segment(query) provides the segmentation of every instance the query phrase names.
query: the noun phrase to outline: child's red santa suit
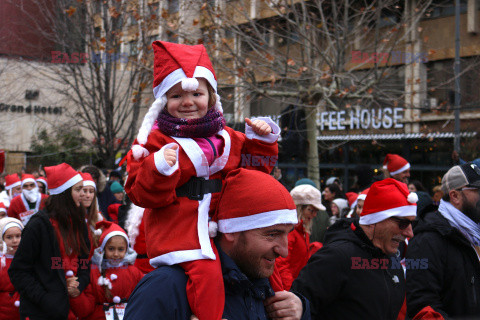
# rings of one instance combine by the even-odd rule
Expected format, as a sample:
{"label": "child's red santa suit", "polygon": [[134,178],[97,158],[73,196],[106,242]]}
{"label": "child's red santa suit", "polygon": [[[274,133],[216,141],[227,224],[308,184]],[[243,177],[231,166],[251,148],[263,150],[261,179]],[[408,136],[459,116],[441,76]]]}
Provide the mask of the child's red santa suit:
{"label": "child's red santa suit", "polygon": [[[90,283],[82,293],[78,297],[70,299],[71,307],[76,315],[82,319],[94,320],[106,319],[104,306],[113,311],[120,304],[124,304],[137,284],[143,276],[143,273],[133,265],[136,257],[135,251],[129,247],[129,243],[127,235],[121,227],[109,221],[102,221],[97,223],[97,226],[104,228],[101,236],[99,240],[100,246],[96,249],[92,258],[92,262],[90,278]],[[104,259],[105,247],[109,239],[115,236],[122,236],[125,240],[127,244],[127,252],[123,260],[119,263],[112,263]],[[106,293],[106,286],[111,293],[108,297]]]}
{"label": "child's red santa suit", "polygon": [[[24,184],[28,182],[32,182],[35,184],[35,188],[31,190],[22,190],[22,194],[19,195],[12,199],[10,206],[8,210],[8,216],[21,220],[24,225],[28,222],[32,215],[36,213],[40,210],[44,208],[44,203],[46,198],[48,198],[48,195],[39,193],[37,183],[33,175],[29,174],[23,174],[21,182],[22,189]],[[28,202],[36,204],[34,208],[30,209]],[[26,194],[30,193],[33,198],[27,199]]]}
{"label": "child's red santa suit", "polygon": [[[10,281],[8,273],[8,269],[14,256],[7,254],[7,244],[2,240],[2,250],[0,254],[0,318],[3,320],[16,320],[20,319],[19,309],[20,297],[19,293],[15,289]],[[0,219],[0,231],[1,239],[3,239],[5,232],[12,227],[17,227],[21,230],[23,230],[22,222],[17,219],[7,217]]]}
{"label": "child's red santa suit", "polygon": [[[228,172],[240,167],[244,167],[270,173],[277,160],[278,148],[276,141],[280,130],[269,118],[260,118],[271,126],[272,133],[265,136],[256,135],[248,125],[244,134],[225,126],[213,136],[222,144],[218,147],[212,143],[214,158],[204,150],[201,139],[185,137],[169,136],[162,132],[162,127],[152,130],[156,119],[167,103],[165,93],[177,83],[182,83],[183,90],[194,91],[198,86],[197,78],[204,78],[216,92],[217,85],[213,68],[203,45],[190,46],[157,41],[153,44],[155,54],[154,69],[154,94],[156,99],[146,115],[134,146],[127,156],[129,174],[125,189],[133,203],[146,209],[145,217],[147,253],[152,266],[182,264],[189,277],[187,292],[190,305],[200,320],[220,319],[223,311],[223,286],[220,265],[215,259],[215,249],[208,235],[208,221],[218,202],[221,183]],[[167,163],[164,157],[164,150],[176,144],[180,147],[177,150],[177,161],[172,168]],[[216,95],[217,102],[214,108],[221,112],[220,96]],[[207,300],[205,302],[191,300],[195,297]],[[207,308],[203,317],[201,308],[204,304]]]}

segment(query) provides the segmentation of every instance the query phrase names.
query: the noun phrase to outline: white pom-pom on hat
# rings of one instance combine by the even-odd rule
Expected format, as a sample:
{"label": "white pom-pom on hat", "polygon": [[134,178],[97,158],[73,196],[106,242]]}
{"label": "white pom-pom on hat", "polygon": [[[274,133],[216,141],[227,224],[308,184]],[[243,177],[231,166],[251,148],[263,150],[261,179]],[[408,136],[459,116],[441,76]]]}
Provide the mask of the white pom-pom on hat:
{"label": "white pom-pom on hat", "polygon": [[118,278],[116,274],[111,274],[110,277],[111,280],[113,281],[117,279]]}
{"label": "white pom-pom on hat", "polygon": [[214,238],[216,237],[218,229],[218,224],[214,221],[209,221],[208,223],[208,227],[209,237]]}
{"label": "white pom-pom on hat", "polygon": [[197,79],[195,78],[186,78],[181,81],[181,83],[182,89],[185,91],[194,91],[198,89],[199,83]]}
{"label": "white pom-pom on hat", "polygon": [[72,270],[68,270],[66,273],[66,276],[69,277],[73,277],[74,276],[74,272]]}
{"label": "white pom-pom on hat", "polygon": [[101,236],[102,234],[102,230],[100,229],[95,229],[94,234],[97,236]]}
{"label": "white pom-pom on hat", "polygon": [[21,301],[17,300],[14,302],[14,306],[18,308],[20,306],[20,302]]}
{"label": "white pom-pom on hat", "polygon": [[413,192],[408,195],[407,200],[410,203],[417,203],[419,199],[418,200],[418,195],[415,193]]}
{"label": "white pom-pom on hat", "polygon": [[121,298],[119,296],[115,296],[113,299],[113,302],[118,304],[119,303],[121,302]]}

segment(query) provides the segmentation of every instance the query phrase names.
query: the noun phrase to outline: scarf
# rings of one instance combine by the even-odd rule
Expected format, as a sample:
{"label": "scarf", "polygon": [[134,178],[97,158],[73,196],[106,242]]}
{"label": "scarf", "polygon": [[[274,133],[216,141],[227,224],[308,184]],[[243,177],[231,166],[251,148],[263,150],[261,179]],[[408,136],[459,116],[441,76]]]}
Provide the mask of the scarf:
{"label": "scarf", "polygon": [[446,218],[451,226],[459,230],[465,237],[473,246],[480,246],[480,226],[457,209],[453,205],[446,201],[440,200],[440,204],[438,210],[444,218]]}
{"label": "scarf", "polygon": [[165,109],[160,112],[155,124],[158,128],[161,131],[168,136],[174,137],[193,138],[205,138],[214,135],[225,127],[226,123],[223,114],[213,108],[210,108],[204,117],[195,119],[176,118],[170,115]]}

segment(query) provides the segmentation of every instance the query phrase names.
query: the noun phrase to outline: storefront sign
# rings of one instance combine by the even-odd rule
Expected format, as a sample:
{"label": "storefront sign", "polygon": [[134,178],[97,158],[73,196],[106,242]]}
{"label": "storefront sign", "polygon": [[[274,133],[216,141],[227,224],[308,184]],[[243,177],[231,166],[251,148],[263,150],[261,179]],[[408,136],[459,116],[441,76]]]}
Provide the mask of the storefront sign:
{"label": "storefront sign", "polygon": [[34,114],[50,114],[61,115],[62,113],[62,107],[40,106],[37,105],[33,106],[14,105],[2,103],[0,103],[0,113],[3,112],[8,112]]}
{"label": "storefront sign", "polygon": [[380,129],[403,128],[403,123],[399,122],[403,117],[403,108],[364,109],[355,109],[355,108],[349,111],[344,110],[340,111],[329,111],[320,113],[320,130],[335,130],[356,129]]}

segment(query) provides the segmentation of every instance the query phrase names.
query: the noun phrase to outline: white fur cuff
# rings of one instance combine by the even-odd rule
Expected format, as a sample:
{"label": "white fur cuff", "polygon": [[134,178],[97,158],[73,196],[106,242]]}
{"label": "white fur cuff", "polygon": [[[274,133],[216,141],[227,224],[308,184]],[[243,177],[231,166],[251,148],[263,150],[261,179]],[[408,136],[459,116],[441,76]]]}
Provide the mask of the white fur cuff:
{"label": "white fur cuff", "polygon": [[164,154],[164,150],[170,148],[175,145],[177,144],[175,143],[169,143],[163,147],[158,151],[154,153],[154,159],[155,165],[157,169],[162,175],[169,176],[173,174],[178,168],[179,166],[178,161],[179,153],[179,149],[178,147],[176,151],[177,161],[171,168],[168,164],[165,159]]}
{"label": "white fur cuff", "polygon": [[259,117],[257,118],[251,118],[252,122],[256,120],[262,120],[266,122],[272,128],[272,132],[270,134],[263,136],[257,135],[249,125],[246,125],[245,132],[247,138],[251,140],[254,139],[262,141],[269,143],[273,143],[277,141],[280,134],[280,129],[278,125],[269,117]]}

